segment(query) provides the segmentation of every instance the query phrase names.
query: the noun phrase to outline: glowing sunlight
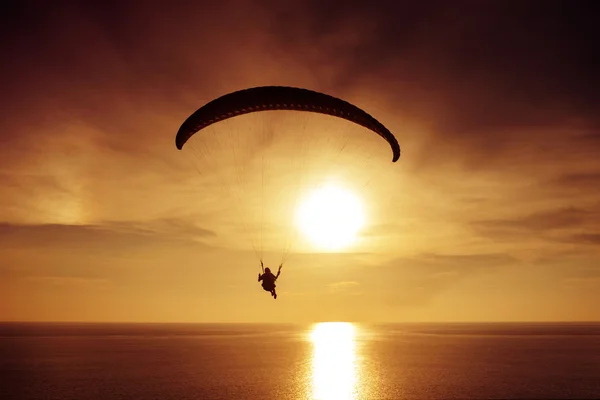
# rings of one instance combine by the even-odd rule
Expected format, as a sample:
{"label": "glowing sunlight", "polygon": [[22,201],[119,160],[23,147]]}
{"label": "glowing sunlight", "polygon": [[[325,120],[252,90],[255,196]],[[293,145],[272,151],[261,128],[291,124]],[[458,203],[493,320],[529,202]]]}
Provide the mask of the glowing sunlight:
{"label": "glowing sunlight", "polygon": [[303,234],[317,247],[328,250],[337,250],[351,245],[356,239],[357,234],[363,225],[365,218],[361,202],[356,195],[340,187],[329,185],[313,192],[301,203],[297,210],[296,221]]}
{"label": "glowing sunlight", "polygon": [[334,322],[318,323],[311,332],[310,337],[314,347],[312,366],[312,398],[321,400],[330,399],[340,400],[345,399],[355,399],[357,395],[357,384],[355,330],[354,325],[350,323]]}

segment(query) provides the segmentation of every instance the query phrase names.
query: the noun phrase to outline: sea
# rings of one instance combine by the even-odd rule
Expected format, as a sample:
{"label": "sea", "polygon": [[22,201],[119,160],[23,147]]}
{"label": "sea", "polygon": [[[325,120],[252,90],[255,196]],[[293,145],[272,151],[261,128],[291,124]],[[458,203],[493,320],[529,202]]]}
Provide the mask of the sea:
{"label": "sea", "polygon": [[357,399],[600,399],[600,323],[542,323],[360,324],[341,322],[323,322],[303,325],[249,324],[125,324],[59,323],[0,323],[0,399],[75,399],[79,400],[142,399],[330,399],[334,400]]}

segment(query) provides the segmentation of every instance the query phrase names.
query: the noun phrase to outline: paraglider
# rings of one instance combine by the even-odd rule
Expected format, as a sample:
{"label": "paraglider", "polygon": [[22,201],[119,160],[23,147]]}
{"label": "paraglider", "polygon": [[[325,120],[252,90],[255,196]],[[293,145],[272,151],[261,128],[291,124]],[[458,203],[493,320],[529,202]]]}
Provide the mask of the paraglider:
{"label": "paraglider", "polygon": [[[181,150],[194,135],[207,130],[213,125],[239,116],[270,111],[290,111],[302,114],[313,113],[340,118],[365,128],[385,140],[392,150],[392,162],[396,162],[400,157],[400,147],[395,137],[385,126],[364,110],[344,100],[323,93],[301,88],[281,86],[262,86],[235,91],[214,99],[198,109],[183,122],[178,131],[175,140],[177,149]],[[249,165],[256,152],[245,142],[252,128],[259,128],[259,137],[268,128],[256,123],[234,131],[239,135],[238,140],[230,140],[233,136],[232,129],[214,129],[212,139],[214,143],[231,142],[233,159],[237,165],[230,167],[226,165],[222,168],[230,173],[232,168],[237,167],[237,175],[233,182],[240,187],[230,191],[242,206],[253,204],[247,195],[240,196],[239,192],[244,188],[243,181],[248,179],[247,187],[256,187],[260,181],[262,194],[259,202],[260,212],[250,211],[251,216],[260,215],[260,247],[262,247],[264,228],[264,215],[273,209],[264,203],[278,195],[268,196],[264,194],[267,178],[266,169],[272,167],[278,176],[282,169],[274,166],[276,162],[281,162],[279,157],[274,163],[265,162],[263,155],[260,159],[259,175],[255,178],[248,178]],[[282,264],[290,248],[287,248],[279,265],[279,270],[275,276],[268,268],[264,268],[262,250],[258,251],[254,240],[253,246],[263,268],[263,274],[259,273],[259,280],[262,284],[263,289],[271,293],[272,297],[276,300],[275,282],[280,275]],[[199,171],[213,168],[215,162],[223,161],[222,155],[217,156],[211,145],[207,144],[204,150],[198,152],[196,159],[206,159],[206,164]],[[247,152],[251,155],[241,161],[240,152]],[[245,226],[246,231],[256,230],[257,223],[251,227]],[[308,136],[300,133],[299,138],[309,141]],[[282,130],[272,131],[271,135],[280,135]],[[323,127],[319,127],[313,131],[321,131]],[[294,146],[292,152],[300,152]],[[277,186],[277,193],[281,193],[281,188]],[[215,153],[214,157],[209,156],[211,152]],[[303,156],[296,155],[301,161]],[[225,182],[223,177],[219,182]]]}
{"label": "paraglider", "polygon": [[281,272],[282,266],[280,263],[277,274],[275,276],[271,271],[269,267],[265,268],[263,263],[261,260],[261,267],[263,270],[263,274],[259,273],[258,278],[258,282],[262,281],[262,286],[265,291],[269,291],[274,299],[277,299],[276,289],[276,285],[275,283]]}

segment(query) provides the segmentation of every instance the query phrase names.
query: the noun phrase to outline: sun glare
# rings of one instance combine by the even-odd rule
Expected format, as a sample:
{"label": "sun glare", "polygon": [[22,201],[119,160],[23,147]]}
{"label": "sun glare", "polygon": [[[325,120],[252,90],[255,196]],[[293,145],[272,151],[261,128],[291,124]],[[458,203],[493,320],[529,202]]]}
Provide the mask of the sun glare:
{"label": "sun glare", "polygon": [[309,335],[314,347],[312,370],[312,398],[322,400],[349,400],[357,398],[358,384],[356,357],[355,328],[353,324],[341,322],[318,323]]}
{"label": "sun glare", "polygon": [[364,214],[362,204],[356,195],[338,186],[329,185],[313,192],[303,201],[297,211],[296,220],[301,231],[313,244],[320,248],[330,250],[337,250],[351,245],[356,239],[357,234],[364,223]]}

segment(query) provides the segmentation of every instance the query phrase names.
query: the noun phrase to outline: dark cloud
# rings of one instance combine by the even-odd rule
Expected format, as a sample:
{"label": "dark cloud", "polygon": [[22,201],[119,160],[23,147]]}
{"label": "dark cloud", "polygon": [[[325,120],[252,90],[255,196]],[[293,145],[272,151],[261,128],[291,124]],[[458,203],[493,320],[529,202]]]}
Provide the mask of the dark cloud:
{"label": "dark cloud", "polygon": [[0,223],[0,246],[5,248],[26,247],[75,249],[82,249],[87,252],[92,249],[103,250],[109,250],[138,247],[147,247],[159,244],[195,241],[200,241],[211,236],[215,236],[214,232],[202,228],[188,222],[172,219],[150,221],[146,223],[136,222],[114,222],[92,225],[75,225],[55,224],[29,225]]}
{"label": "dark cloud", "polygon": [[558,186],[559,189],[566,190],[574,190],[580,192],[590,193],[593,192],[600,193],[600,172],[592,172],[590,173],[571,173],[562,175],[548,182],[549,185],[554,186]]}
{"label": "dark cloud", "polygon": [[385,95],[401,99],[401,108],[420,112],[428,120],[434,118],[446,133],[495,135],[487,128],[545,124],[554,113],[592,112],[598,99],[598,60],[594,33],[598,28],[592,15],[598,7],[594,2],[551,2],[542,7],[533,1],[499,3],[464,1],[450,3],[439,1],[421,2],[297,1],[293,6],[269,0],[258,5],[248,1],[217,2],[209,6],[200,3],[172,2],[168,6],[135,2],[67,2],[50,6],[37,2],[13,4],[11,23],[4,27],[5,47],[13,59],[11,75],[25,79],[12,80],[13,94],[22,92],[24,83],[36,92],[49,85],[55,88],[54,94],[64,96],[67,84],[81,83],[79,91],[95,96],[78,97],[86,106],[97,105],[99,112],[108,105],[102,95],[107,84],[129,93],[153,97],[180,98],[187,88],[201,82],[209,87],[212,82],[202,72],[217,69],[231,56],[234,62],[242,46],[253,41],[263,41],[270,54],[256,54],[256,63],[262,63],[260,57],[291,60],[310,72],[325,89],[343,92],[362,82],[380,78],[395,91]]}
{"label": "dark cloud", "polygon": [[588,211],[575,208],[566,208],[562,209],[532,214],[518,219],[504,220],[492,220],[475,222],[474,225],[484,229],[513,230],[520,230],[537,232],[560,229],[575,228],[580,226],[586,222],[592,214]]}
{"label": "dark cloud", "polygon": [[600,246],[600,233],[581,233],[583,234],[579,234],[573,235],[569,237],[570,241],[575,242],[573,243],[588,244],[599,246]]}
{"label": "dark cloud", "polygon": [[[318,71],[320,65],[336,65],[336,71],[329,86],[343,92],[358,84],[370,83],[376,92],[393,102],[396,112],[416,116],[432,125],[440,151],[449,146],[467,147],[473,151],[467,155],[482,162],[500,156],[507,150],[533,139],[538,142],[549,139],[549,128],[598,126],[597,109],[600,80],[595,72],[600,66],[595,38],[598,27],[593,17],[599,6],[591,2],[566,3],[552,2],[540,7],[539,2],[413,2],[381,1],[376,3],[358,2],[345,2],[342,8],[338,3],[305,1],[297,3],[299,8],[280,10],[273,19],[278,27],[280,42],[307,56],[306,62]],[[569,145],[565,133],[550,133],[564,137],[562,145]]]}
{"label": "dark cloud", "polygon": [[[529,263],[529,267],[540,272],[539,279],[545,279],[551,277],[565,281],[575,280],[584,281],[592,281],[600,278],[600,254],[575,250],[575,246],[569,246],[566,251],[555,247],[547,251],[542,255]],[[570,244],[575,243],[580,243],[580,239],[567,238],[563,241]]]}
{"label": "dark cloud", "polygon": [[[571,207],[549,211],[539,212],[515,218],[507,219],[488,220],[476,221],[471,223],[472,228],[478,233],[486,237],[516,241],[522,240],[523,238],[533,236],[537,239],[544,239],[554,241],[569,241],[576,237],[580,237],[580,235],[573,236],[573,232],[595,226],[600,220],[600,213],[596,210],[587,210]],[[587,235],[584,235],[579,242],[583,243],[590,240],[583,239]]]}
{"label": "dark cloud", "polygon": [[[176,253],[188,251],[198,254],[212,247],[207,242],[215,233],[188,222],[168,219],[145,222],[115,222],[91,225],[66,225],[60,224],[24,225],[0,223],[0,250],[3,256],[0,265],[0,278],[10,280],[26,278],[41,284],[66,285],[100,284],[105,285],[108,281],[119,284],[132,284],[146,278],[150,279],[157,274],[162,274],[160,279],[173,279],[172,275],[189,273],[186,263],[179,262],[171,266],[169,261]],[[157,259],[159,264],[168,266],[168,268],[156,267]]]}

